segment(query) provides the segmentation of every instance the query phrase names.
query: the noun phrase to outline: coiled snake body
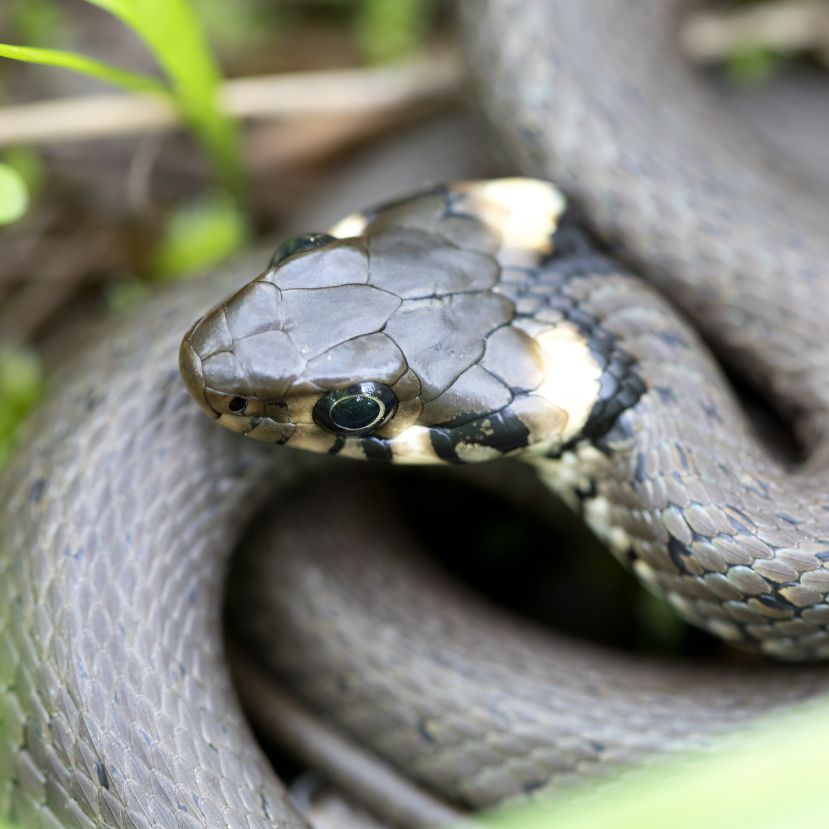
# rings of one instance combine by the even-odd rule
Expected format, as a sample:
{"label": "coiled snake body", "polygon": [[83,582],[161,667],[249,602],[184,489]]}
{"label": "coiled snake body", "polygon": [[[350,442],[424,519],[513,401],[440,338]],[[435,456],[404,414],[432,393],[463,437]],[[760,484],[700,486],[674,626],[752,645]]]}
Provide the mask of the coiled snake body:
{"label": "coiled snake body", "polygon": [[[719,114],[669,54],[672,4],[562,3],[471,2],[465,12],[474,64],[485,68],[491,115],[517,148],[524,171],[558,180],[617,253],[643,267],[733,364],[747,365],[792,418],[811,459],[800,471],[787,472],[760,447],[716,366],[691,328],[660,298],[595,247],[554,187],[527,179],[441,187],[288,243],[261,277],[238,291],[262,266],[250,260],[161,297],[77,360],[37,418],[0,485],[0,810],[29,827],[303,826],[248,733],[223,662],[218,609],[228,552],[253,509],[319,463],[312,452],[256,445],[213,426],[184,393],[175,359],[182,333],[198,314],[238,290],[190,329],[180,352],[185,381],[202,408],[233,430],[317,452],[400,461],[470,462],[518,453],[579,508],[616,554],[690,620],[731,641],[783,658],[824,658],[829,650],[829,551],[822,438],[829,389],[823,329],[826,211],[807,197],[791,205],[788,174],[769,167],[764,152]],[[343,495],[324,525],[313,516],[269,530],[286,555],[253,558],[248,628],[268,645],[265,663],[378,756],[461,809],[480,807],[659,750],[690,747],[763,711],[824,691],[828,681],[822,669],[696,669],[631,659],[542,633],[484,608],[427,570],[383,519],[357,521]],[[662,101],[689,101],[682,114]]]}

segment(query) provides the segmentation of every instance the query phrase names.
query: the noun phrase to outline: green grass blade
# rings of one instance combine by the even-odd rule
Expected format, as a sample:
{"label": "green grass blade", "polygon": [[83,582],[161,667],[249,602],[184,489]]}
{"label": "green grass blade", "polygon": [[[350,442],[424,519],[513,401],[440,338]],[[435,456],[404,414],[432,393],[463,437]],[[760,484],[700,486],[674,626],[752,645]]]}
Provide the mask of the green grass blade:
{"label": "green grass blade", "polygon": [[134,91],[162,93],[167,96],[168,92],[163,83],[149,76],[124,70],[79,54],[61,50],[47,49],[0,43],[0,57],[29,63],[46,65],[73,71]]}
{"label": "green grass blade", "polygon": [[117,16],[134,30],[145,42],[168,77],[173,95],[183,116],[197,135],[213,163],[224,187],[238,198],[243,197],[245,182],[241,159],[239,135],[235,123],[220,112],[218,105],[218,93],[222,77],[208,44],[199,20],[188,0],[86,0]]}

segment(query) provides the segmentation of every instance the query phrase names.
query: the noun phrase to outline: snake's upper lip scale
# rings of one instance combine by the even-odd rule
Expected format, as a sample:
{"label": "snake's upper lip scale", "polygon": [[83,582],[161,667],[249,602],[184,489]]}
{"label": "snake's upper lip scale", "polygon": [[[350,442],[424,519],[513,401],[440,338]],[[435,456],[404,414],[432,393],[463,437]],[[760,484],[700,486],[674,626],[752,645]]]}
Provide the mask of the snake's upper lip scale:
{"label": "snake's upper lip scale", "polygon": [[217,419],[227,428],[239,434],[269,443],[284,444],[289,440],[296,430],[296,425],[289,421],[281,421],[267,415],[239,416],[222,413]]}
{"label": "snake's upper lip scale", "polygon": [[205,396],[206,389],[201,359],[193,347],[191,341],[192,335],[204,318],[204,316],[193,324],[182,340],[179,350],[179,368],[185,387],[190,395],[204,412],[214,419],[218,419],[220,415],[208,402]]}

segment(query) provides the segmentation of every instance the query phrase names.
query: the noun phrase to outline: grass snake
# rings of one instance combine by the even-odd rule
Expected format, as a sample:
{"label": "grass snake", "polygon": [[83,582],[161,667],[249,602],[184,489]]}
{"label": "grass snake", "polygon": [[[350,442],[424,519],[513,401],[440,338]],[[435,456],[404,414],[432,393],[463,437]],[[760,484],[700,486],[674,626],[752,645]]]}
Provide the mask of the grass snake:
{"label": "grass snake", "polygon": [[[565,193],[533,178],[464,183],[431,189],[285,244],[267,267],[254,257],[162,295],[71,360],[0,482],[0,811],[28,827],[296,827],[305,826],[250,735],[224,661],[219,612],[228,556],[252,513],[304,476],[337,467],[325,454],[408,462],[462,463],[515,454],[529,461],[647,585],[664,593],[683,616],[725,639],[782,659],[822,659],[829,650],[829,537],[823,500],[827,384],[824,315],[825,210],[809,187],[720,110],[673,54],[677,3],[487,1],[462,6],[467,46],[485,106],[524,174],[553,179]],[[303,692],[308,708],[340,723],[328,733],[360,740],[368,762],[413,779],[400,820],[415,823],[545,790],[567,780],[662,751],[692,747],[761,713],[825,691],[827,676],[818,668],[662,664],[570,641],[495,611],[437,574],[387,516],[381,492],[368,516],[356,494],[321,483],[327,521],[318,520],[321,501],[298,502],[290,517],[247,538],[244,587],[230,597],[250,636],[261,641],[264,667]],[[760,444],[698,332],[730,366],[748,372],[792,422],[809,459],[795,470],[784,467]],[[185,382],[202,409],[234,431],[289,446],[265,448],[215,427],[183,390],[177,361],[182,336],[181,358]],[[627,268],[641,272],[682,311],[678,312]],[[354,753],[338,769],[356,776]]]}

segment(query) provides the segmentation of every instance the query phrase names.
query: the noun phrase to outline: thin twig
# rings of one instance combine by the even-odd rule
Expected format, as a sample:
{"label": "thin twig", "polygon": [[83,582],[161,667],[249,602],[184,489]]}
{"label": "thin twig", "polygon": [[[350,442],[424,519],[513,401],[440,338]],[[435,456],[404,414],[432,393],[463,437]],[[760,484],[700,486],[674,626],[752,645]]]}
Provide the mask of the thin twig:
{"label": "thin twig", "polygon": [[158,158],[162,145],[163,140],[159,134],[151,134],[143,137],[139,142],[129,164],[125,189],[127,203],[133,212],[139,213],[147,210],[152,202],[150,187],[153,168]]}
{"label": "thin twig", "polygon": [[[241,118],[283,118],[314,114],[331,114],[358,111],[370,112],[410,105],[415,102],[445,98],[458,91],[460,77],[459,63],[453,54],[444,53],[403,64],[377,68],[308,72],[235,79],[225,82],[220,93],[220,106],[227,114]],[[182,122],[176,110],[161,98],[143,94],[104,94],[92,96],[75,97],[6,107],[0,110],[0,147],[16,145],[51,144],[133,133],[170,130]]]}
{"label": "thin twig", "polygon": [[412,122],[436,111],[436,107],[428,102],[385,110],[361,111],[346,114],[316,115],[265,124],[248,132],[245,155],[246,163],[253,172],[265,171],[271,174],[300,166],[311,167],[324,163],[336,154],[404,124]]}

